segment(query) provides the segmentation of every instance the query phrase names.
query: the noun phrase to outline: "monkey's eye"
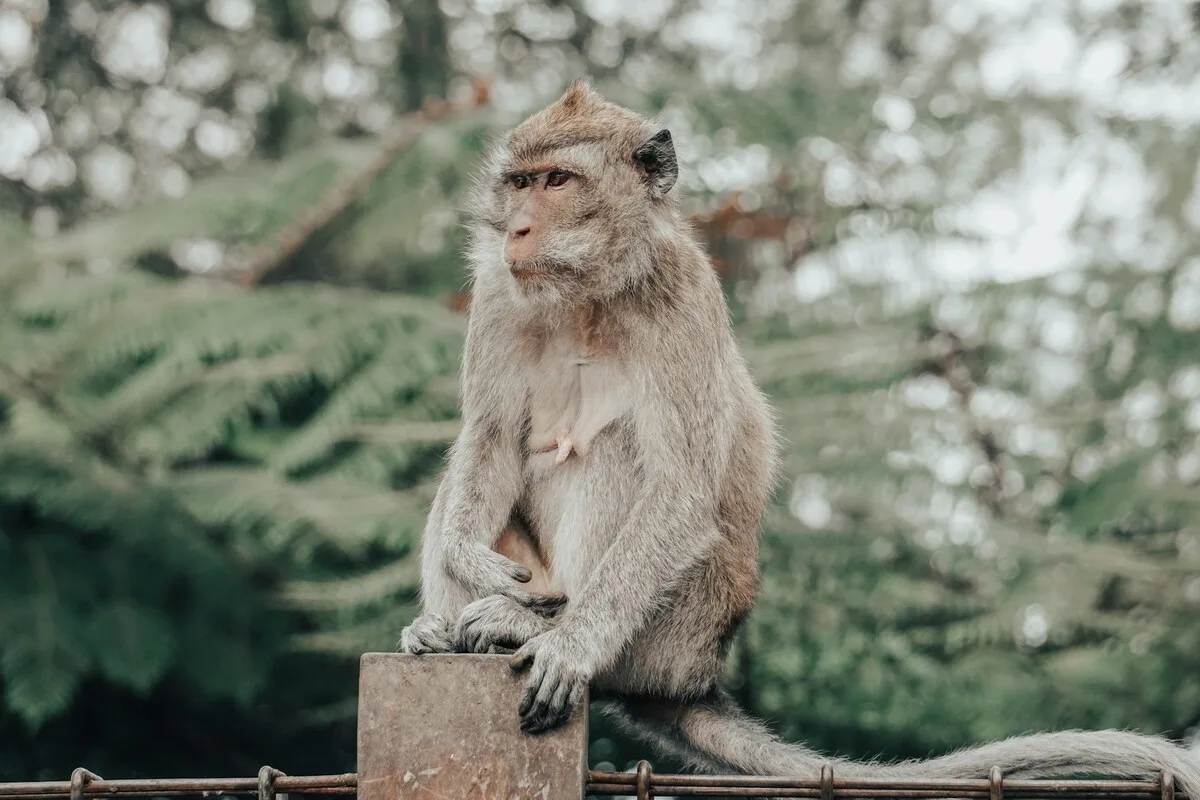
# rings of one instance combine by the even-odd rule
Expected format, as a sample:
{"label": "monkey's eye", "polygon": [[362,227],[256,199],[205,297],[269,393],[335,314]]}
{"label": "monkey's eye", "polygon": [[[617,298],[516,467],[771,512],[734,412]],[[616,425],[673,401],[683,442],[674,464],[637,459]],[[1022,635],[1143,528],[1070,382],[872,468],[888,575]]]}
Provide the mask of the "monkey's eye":
{"label": "monkey's eye", "polygon": [[517,189],[522,189],[527,188],[530,184],[530,179],[528,175],[519,173],[510,176],[510,183]]}
{"label": "monkey's eye", "polygon": [[547,186],[554,187],[559,187],[567,183],[570,178],[570,174],[562,171],[551,171],[547,177]]}

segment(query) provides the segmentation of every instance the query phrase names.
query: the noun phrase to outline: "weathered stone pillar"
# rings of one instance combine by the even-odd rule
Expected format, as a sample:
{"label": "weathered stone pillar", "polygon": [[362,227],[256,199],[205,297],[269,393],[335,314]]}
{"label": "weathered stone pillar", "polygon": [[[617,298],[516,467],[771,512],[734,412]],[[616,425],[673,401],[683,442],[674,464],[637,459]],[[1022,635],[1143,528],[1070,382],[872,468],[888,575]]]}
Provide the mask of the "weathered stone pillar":
{"label": "weathered stone pillar", "polygon": [[526,675],[513,673],[503,655],[406,655],[368,652],[361,658],[358,714],[357,761],[359,800],[406,800],[413,798],[581,800],[587,775],[587,698],[564,727],[545,734],[529,735],[520,732],[518,710]]}

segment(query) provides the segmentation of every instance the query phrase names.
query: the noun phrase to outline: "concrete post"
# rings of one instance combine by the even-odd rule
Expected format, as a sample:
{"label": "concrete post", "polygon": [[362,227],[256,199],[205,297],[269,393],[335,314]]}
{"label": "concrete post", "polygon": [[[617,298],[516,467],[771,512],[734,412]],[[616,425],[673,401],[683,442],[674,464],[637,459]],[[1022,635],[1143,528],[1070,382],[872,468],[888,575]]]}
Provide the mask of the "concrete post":
{"label": "concrete post", "polygon": [[407,655],[368,652],[361,657],[357,741],[358,800],[397,800],[441,798],[524,800],[581,800],[587,775],[587,698],[564,727],[542,735],[526,735],[519,730],[518,706],[523,693],[524,674],[513,674],[504,655]]}

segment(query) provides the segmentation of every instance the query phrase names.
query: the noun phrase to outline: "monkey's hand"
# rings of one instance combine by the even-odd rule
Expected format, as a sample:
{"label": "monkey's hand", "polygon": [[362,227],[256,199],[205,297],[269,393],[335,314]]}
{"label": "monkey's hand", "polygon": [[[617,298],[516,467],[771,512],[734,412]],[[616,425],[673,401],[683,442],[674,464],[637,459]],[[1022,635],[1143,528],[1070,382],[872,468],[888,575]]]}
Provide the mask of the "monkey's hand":
{"label": "monkey's hand", "polygon": [[532,578],[532,572],[526,567],[494,551],[489,547],[472,540],[465,534],[456,537],[453,553],[446,560],[445,566],[448,573],[474,596],[480,598],[498,594],[510,595],[522,601],[533,595],[520,589],[518,585],[528,583]]}
{"label": "monkey's hand", "polygon": [[551,729],[566,722],[574,705],[579,702],[593,675],[588,650],[565,629],[556,628],[528,640],[510,659],[510,666],[515,670],[529,669],[530,675],[526,684],[526,691],[519,708],[521,719],[520,729],[527,733],[537,733]]}
{"label": "monkey's hand", "polygon": [[449,625],[445,619],[435,614],[421,614],[408,626],[402,630],[397,648],[399,652],[408,654],[449,653],[454,651],[452,634]]}
{"label": "monkey's hand", "polygon": [[494,646],[519,648],[531,639],[553,628],[553,617],[568,599],[563,595],[548,596],[528,595],[528,601],[521,601],[505,595],[492,595],[471,603],[464,608],[455,626],[454,636],[455,646],[460,652],[487,653]]}

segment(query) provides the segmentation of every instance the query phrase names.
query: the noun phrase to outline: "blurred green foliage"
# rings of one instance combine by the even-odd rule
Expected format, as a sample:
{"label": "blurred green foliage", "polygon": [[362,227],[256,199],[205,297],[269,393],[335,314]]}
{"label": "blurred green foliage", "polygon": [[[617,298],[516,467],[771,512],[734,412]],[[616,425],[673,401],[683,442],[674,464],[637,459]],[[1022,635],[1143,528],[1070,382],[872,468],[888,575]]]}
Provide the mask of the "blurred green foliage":
{"label": "blurred green foliage", "polygon": [[[244,152],[223,160],[205,152],[198,131],[170,153],[138,136],[133,119],[159,83],[114,76],[85,44],[107,31],[53,6],[38,24],[39,55],[3,83],[7,98],[47,114],[55,147],[82,163],[100,145],[126,148],[142,177],[117,201],[83,180],[41,189],[30,176],[3,182],[0,234],[0,779],[62,778],[78,763],[107,776],[250,774],[264,762],[294,773],[352,770],[357,655],[389,648],[415,609],[419,534],[445,446],[456,433],[456,372],[463,331],[460,197],[486,138],[587,70],[609,96],[669,120],[688,170],[681,188],[724,277],[751,368],[776,404],[786,448],[785,477],[764,529],[762,598],[731,656],[728,682],[741,701],[785,736],[849,754],[911,757],[1036,728],[1115,726],[1184,734],[1200,720],[1200,333],[1185,312],[1199,282],[1192,212],[1198,140],[1170,118],[1098,112],[1094,99],[1024,87],[1007,96],[980,83],[981,54],[1004,38],[1003,19],[964,23],[939,4],[747,3],[728,19],[704,2],[608,14],[593,3],[390,3],[388,35],[359,41],[346,3],[261,3],[249,27],[221,26],[220,3],[171,4],[169,69],[199,54],[226,53],[234,69],[216,89],[177,89],[212,117],[254,133]],[[1135,159],[1150,190],[1133,209],[1085,203],[1066,232],[1083,255],[1051,276],[1003,283],[967,276],[972,244],[988,237],[965,211],[1042,165],[1045,147],[1102,175]],[[273,246],[301,214],[370,160],[377,145],[363,121],[402,113],[480,73],[493,78],[493,111],[460,115],[431,129],[262,286],[240,287],[228,275],[251,246]],[[1186,75],[1198,62],[1184,21],[1155,26],[1123,7],[1071,20],[1082,47],[1116,38],[1130,51],[1119,86]],[[621,767],[645,752],[596,721],[591,763]],[[328,91],[344,62],[374,77],[368,96],[345,98]],[[102,121],[115,102],[120,124],[68,143],[74,106]],[[732,27],[737,47],[702,37],[703,12]],[[186,169],[188,190],[173,198],[154,188],[173,166]],[[267,105],[242,104],[263,86]],[[280,48],[291,68],[268,65]]]}

